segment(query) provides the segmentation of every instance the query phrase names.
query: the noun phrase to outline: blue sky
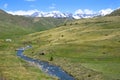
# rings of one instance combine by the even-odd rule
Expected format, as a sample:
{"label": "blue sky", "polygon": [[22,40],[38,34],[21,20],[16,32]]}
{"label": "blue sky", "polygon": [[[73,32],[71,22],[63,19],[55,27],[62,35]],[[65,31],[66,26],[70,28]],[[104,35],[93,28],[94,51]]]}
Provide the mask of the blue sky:
{"label": "blue sky", "polygon": [[50,11],[54,11],[69,12],[74,13],[75,11],[80,9],[83,10],[88,9],[94,11],[99,11],[103,9],[115,9],[120,7],[120,0],[0,0],[0,9],[2,9],[6,11],[17,11],[21,10],[25,11],[30,10],[37,10],[46,12]]}

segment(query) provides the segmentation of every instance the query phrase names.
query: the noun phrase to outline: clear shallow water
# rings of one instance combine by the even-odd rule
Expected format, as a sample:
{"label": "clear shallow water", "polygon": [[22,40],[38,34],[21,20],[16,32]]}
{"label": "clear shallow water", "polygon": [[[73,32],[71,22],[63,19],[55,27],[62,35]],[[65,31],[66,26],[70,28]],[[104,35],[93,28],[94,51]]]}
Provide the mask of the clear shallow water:
{"label": "clear shallow water", "polygon": [[34,63],[38,65],[42,70],[43,71],[47,73],[52,76],[58,77],[59,79],[60,80],[75,80],[75,79],[64,71],[59,67],[54,65],[49,64],[48,62],[42,61],[35,59],[30,58],[24,55],[23,56],[24,49],[20,48],[22,49],[18,49],[17,52],[17,56],[25,60],[25,61]]}

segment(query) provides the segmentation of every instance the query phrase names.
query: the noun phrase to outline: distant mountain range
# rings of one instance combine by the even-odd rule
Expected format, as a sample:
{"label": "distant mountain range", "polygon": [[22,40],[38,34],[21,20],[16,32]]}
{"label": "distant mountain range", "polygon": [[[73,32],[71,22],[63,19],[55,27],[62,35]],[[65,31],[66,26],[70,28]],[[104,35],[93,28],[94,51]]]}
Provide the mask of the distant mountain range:
{"label": "distant mountain range", "polygon": [[30,15],[26,15],[28,16],[37,17],[46,17],[59,18],[66,18],[75,19],[88,18],[92,18],[98,16],[120,16],[120,8],[119,8],[115,10],[114,11],[110,9],[102,10],[98,11],[100,12],[94,12],[96,13],[90,12],[88,10],[88,13],[80,11],[80,12],[74,14],[70,13],[63,13],[59,11],[43,12],[37,11]]}
{"label": "distant mountain range", "polygon": [[31,15],[28,16],[37,17],[48,17],[61,18],[71,18],[76,19],[87,18],[91,18],[97,16],[104,16],[105,14],[101,12],[92,14],[77,14],[67,13],[63,13],[59,11],[54,11],[46,13],[40,12],[35,12]]}
{"label": "distant mountain range", "polygon": [[19,11],[6,11],[10,14],[17,15],[27,16],[34,17],[45,17],[60,18],[65,18],[76,19],[87,18],[91,18],[97,16],[104,16],[109,14],[114,10],[109,9],[101,10],[97,12],[91,11],[93,10],[87,10],[89,9],[83,10],[80,9],[75,12],[76,13],[64,12],[64,13],[60,11],[55,11],[45,12],[37,10],[31,10],[25,11],[19,10],[21,11],[17,10]]}

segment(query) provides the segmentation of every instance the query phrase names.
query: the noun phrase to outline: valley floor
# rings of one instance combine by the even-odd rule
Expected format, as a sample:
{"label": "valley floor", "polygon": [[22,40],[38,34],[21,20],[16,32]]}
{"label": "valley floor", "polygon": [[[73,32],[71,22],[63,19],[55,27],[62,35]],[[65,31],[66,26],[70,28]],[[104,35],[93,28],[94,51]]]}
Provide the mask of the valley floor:
{"label": "valley floor", "polygon": [[120,16],[115,16],[117,17],[102,17],[98,18],[84,19],[72,21],[67,23],[60,27],[44,31],[38,32],[23,36],[18,39],[15,39],[11,42],[5,42],[4,40],[0,40],[0,77],[10,80],[58,80],[55,78],[51,77],[46,74],[45,74],[37,68],[33,66],[18,58],[16,55],[15,49],[22,46],[32,45],[33,48],[30,49],[25,51],[24,54],[32,58],[37,59],[48,61],[50,63],[59,66],[71,75],[75,77],[76,79],[77,80],[119,80],[120,78],[120,26]]}

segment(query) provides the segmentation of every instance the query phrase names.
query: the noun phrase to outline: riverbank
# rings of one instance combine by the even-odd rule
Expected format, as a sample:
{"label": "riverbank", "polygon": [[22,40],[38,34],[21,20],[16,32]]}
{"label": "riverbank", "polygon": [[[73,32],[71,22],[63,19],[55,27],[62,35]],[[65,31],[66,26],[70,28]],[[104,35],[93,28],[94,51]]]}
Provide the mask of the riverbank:
{"label": "riverbank", "polygon": [[69,74],[73,76],[73,78],[74,76],[76,80],[85,80],[83,79],[88,80],[106,80],[103,75],[102,73],[94,71],[95,70],[89,69],[81,65],[81,63],[77,63],[71,62],[72,61],[68,58],[66,58],[60,57],[62,58],[57,57],[53,57],[53,61],[49,61],[49,58],[47,57],[39,56],[39,59],[37,56],[36,59],[44,60],[42,61],[47,61],[51,64],[53,64],[59,66],[65,71]]}
{"label": "riverbank", "polygon": [[[20,40],[23,42],[29,42],[32,46],[33,44],[33,49],[29,50],[30,51],[25,51],[25,55],[30,56],[30,57],[42,60],[49,61],[52,56],[53,60],[51,61],[50,62],[59,66],[70,74],[74,76],[76,79],[80,80],[82,79],[87,80],[109,80],[120,79],[120,54],[120,17],[118,16],[114,17],[103,17],[87,19],[75,20],[76,21],[66,23],[66,25],[61,26],[61,27],[41,32],[39,32],[31,34],[25,36]],[[44,55],[39,55],[42,53],[44,53]]]}
{"label": "riverbank", "polygon": [[21,45],[19,44],[15,44],[15,42],[5,42],[5,41],[0,39],[0,80],[57,80],[59,79],[50,76],[44,73],[36,67],[30,64],[16,56],[16,52],[15,49]]}
{"label": "riverbank", "polygon": [[[52,76],[60,78],[58,79],[60,80],[76,80],[71,76],[69,75],[59,67],[48,63],[48,62],[43,61],[31,58],[24,55],[23,54],[23,53],[26,48],[21,48],[17,50],[17,56],[23,59],[28,62],[33,64],[37,66],[44,72]],[[28,46],[28,48],[29,48],[29,47]]]}

